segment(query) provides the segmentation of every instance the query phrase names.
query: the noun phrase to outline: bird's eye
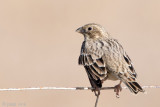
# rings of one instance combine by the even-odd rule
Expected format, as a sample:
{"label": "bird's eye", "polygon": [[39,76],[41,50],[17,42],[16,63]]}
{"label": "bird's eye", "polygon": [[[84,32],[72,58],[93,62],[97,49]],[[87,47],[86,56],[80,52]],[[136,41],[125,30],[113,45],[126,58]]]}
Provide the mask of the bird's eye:
{"label": "bird's eye", "polygon": [[91,28],[90,26],[88,29],[89,31],[93,29]]}

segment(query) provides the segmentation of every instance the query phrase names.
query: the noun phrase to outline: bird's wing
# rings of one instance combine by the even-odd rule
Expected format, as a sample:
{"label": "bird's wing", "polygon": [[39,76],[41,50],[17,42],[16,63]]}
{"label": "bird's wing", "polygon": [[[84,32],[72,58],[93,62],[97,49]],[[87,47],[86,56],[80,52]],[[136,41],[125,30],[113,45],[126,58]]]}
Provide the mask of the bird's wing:
{"label": "bird's wing", "polygon": [[136,73],[134,68],[133,67],[131,60],[127,54],[125,52],[124,57],[124,58],[127,64],[128,68],[126,74],[125,72],[123,79],[122,77],[122,82],[123,80],[124,84],[126,84],[126,85],[129,89],[130,91],[136,94],[140,91],[140,92],[144,92],[144,91],[141,86],[140,86],[138,82],[136,82],[137,73]]}
{"label": "bird's wing", "polygon": [[104,61],[102,55],[103,57],[103,53],[99,54],[98,48],[97,51],[91,52],[86,52],[85,49],[84,42],[81,49],[81,55],[79,57],[79,64],[84,66],[85,69],[87,73],[92,86],[95,87],[95,86],[102,87],[102,85],[101,80],[105,78],[106,76],[107,78],[107,72]]}
{"label": "bird's wing", "polygon": [[[112,44],[111,46],[111,50],[115,50],[113,51],[109,51],[113,53],[110,54],[113,55],[114,58],[119,60],[116,60],[116,63],[122,64],[120,65],[124,68],[123,69],[122,71],[116,71],[120,73],[122,72],[122,73],[125,79],[125,75],[127,79],[128,78],[132,77],[135,81],[135,79],[137,76],[137,75],[134,68],[132,64],[132,62],[128,55],[127,54],[124,50],[121,44],[115,39],[111,39],[110,41],[109,39],[110,44]],[[113,63],[115,63],[115,60],[112,60]],[[117,56],[114,56],[115,55]]]}

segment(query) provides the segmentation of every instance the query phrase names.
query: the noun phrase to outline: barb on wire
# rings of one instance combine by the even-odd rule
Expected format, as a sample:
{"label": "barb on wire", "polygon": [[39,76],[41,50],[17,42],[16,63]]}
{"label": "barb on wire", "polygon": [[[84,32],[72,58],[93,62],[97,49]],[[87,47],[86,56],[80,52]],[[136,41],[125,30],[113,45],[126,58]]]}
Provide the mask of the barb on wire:
{"label": "barb on wire", "polygon": [[[94,88],[90,87],[31,87],[27,88],[6,88],[2,89],[4,88],[0,89],[0,91],[20,91],[35,90],[91,90]],[[153,85],[155,86],[151,85],[149,86],[144,86],[141,88],[160,88],[160,84],[159,86],[157,85]],[[114,87],[103,87],[99,90],[109,90],[114,89]],[[127,87],[122,87],[123,89],[127,89]]]}

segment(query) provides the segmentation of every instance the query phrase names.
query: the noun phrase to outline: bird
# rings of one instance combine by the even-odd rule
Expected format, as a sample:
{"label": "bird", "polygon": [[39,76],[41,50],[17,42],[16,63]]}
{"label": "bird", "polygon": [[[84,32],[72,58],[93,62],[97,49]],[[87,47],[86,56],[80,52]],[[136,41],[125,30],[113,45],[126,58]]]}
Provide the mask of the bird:
{"label": "bird", "polygon": [[136,94],[139,92],[145,92],[136,80],[137,76],[131,60],[122,46],[118,41],[118,40],[111,37],[109,33],[105,30],[105,28],[98,24],[94,23],[90,23],[78,28],[76,31],[84,36],[84,40],[82,43],[80,54],[78,61],[78,65],[83,65],[88,76],[91,85],[93,89],[91,90],[95,93],[96,97],[100,95],[100,88],[102,88],[102,85],[104,81],[109,80],[114,80],[112,81],[120,80],[120,83],[114,87],[114,92],[116,92],[116,96],[119,97],[120,90],[121,92],[122,90],[121,83],[124,83],[132,93]]}

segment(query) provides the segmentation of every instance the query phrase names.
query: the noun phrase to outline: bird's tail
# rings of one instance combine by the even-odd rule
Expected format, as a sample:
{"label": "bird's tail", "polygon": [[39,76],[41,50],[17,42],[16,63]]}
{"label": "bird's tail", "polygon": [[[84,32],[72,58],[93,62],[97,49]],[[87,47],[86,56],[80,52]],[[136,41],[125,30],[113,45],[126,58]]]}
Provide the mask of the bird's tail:
{"label": "bird's tail", "polygon": [[126,81],[124,81],[124,84],[128,87],[130,91],[136,94],[140,91],[140,92],[144,92],[144,91],[140,85],[135,81],[130,82]]}

